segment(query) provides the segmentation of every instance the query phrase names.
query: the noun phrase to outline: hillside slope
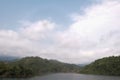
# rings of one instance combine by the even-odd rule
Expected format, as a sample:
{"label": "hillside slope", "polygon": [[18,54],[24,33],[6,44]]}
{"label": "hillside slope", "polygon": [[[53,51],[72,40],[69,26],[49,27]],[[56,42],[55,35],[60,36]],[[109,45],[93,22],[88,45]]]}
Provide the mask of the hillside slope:
{"label": "hillside slope", "polygon": [[97,60],[90,64],[86,66],[82,69],[81,73],[94,74],[107,75],[113,75],[120,76],[120,56],[115,56],[117,57],[114,56],[110,56],[112,57],[107,57],[100,59]]}
{"label": "hillside slope", "polygon": [[38,57],[26,57],[24,58],[10,62],[2,61],[0,63],[0,77],[29,77],[37,75],[41,75],[43,74],[50,73],[65,72],[78,72],[80,67],[76,65],[64,63],[54,60],[49,60]]}

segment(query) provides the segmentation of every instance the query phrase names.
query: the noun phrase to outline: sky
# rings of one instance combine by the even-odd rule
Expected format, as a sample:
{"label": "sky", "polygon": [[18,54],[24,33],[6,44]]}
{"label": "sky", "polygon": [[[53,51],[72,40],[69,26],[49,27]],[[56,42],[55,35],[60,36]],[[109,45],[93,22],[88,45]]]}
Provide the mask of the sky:
{"label": "sky", "polygon": [[66,0],[14,0],[0,0],[0,55],[11,56],[21,57],[30,56],[39,56],[43,58],[51,59],[55,59],[63,62],[79,64],[89,63],[95,60],[103,57],[114,56],[120,55],[120,22],[120,0]]}

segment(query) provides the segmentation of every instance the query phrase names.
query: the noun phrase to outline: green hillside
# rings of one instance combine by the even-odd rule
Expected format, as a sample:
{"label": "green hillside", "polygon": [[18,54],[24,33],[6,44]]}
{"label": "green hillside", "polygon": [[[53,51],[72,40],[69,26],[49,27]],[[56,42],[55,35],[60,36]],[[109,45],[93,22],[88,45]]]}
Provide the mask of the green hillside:
{"label": "green hillside", "polygon": [[0,77],[21,77],[19,78],[24,77],[31,77],[36,75],[40,75],[48,73],[52,73],[63,72],[78,72],[80,68],[81,67],[79,67],[76,65],[72,64],[68,64],[64,63],[54,60],[49,60],[38,57],[26,57],[24,58],[10,62],[2,61],[0,63]]}
{"label": "green hillside", "polygon": [[6,77],[4,78],[12,77],[19,78],[28,77],[32,77],[37,75],[41,75],[49,73],[57,73],[62,72],[66,73],[67,72],[71,72],[78,73],[78,72],[86,74],[90,74],[105,75],[111,75],[120,76],[120,56],[113,56],[111,57],[107,57],[100,59],[99,59],[84,67],[76,66],[78,65],[64,63],[54,60],[49,60],[38,57],[26,57],[21,59],[17,59],[12,61],[0,61],[0,77]]}
{"label": "green hillside", "polygon": [[86,66],[82,69],[81,73],[94,74],[107,75],[111,75],[120,76],[120,56],[115,56],[117,57],[114,56],[110,56],[112,57],[107,57],[100,59],[97,60],[90,64]]}

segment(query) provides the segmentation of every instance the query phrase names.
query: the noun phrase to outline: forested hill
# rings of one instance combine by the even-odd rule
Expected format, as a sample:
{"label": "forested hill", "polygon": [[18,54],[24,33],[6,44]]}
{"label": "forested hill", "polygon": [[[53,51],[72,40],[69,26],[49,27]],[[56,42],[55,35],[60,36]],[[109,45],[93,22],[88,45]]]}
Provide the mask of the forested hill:
{"label": "forested hill", "polygon": [[6,77],[4,78],[11,77],[21,77],[19,78],[26,77],[30,77],[38,75],[41,75],[49,73],[67,72],[72,72],[79,73],[77,72],[88,74],[92,74],[109,75],[113,75],[120,76],[120,56],[114,56],[110,57],[106,57],[101,59],[99,59],[88,65],[84,67],[76,66],[78,65],[64,63],[54,60],[49,60],[38,57],[27,57],[19,59],[17,59],[10,61],[0,61],[0,77]]}
{"label": "forested hill", "polygon": [[31,77],[36,75],[40,75],[48,73],[52,73],[63,72],[79,72],[80,67],[76,65],[72,64],[63,63],[55,60],[49,60],[38,57],[26,57],[21,59],[20,59],[12,61],[13,62],[5,61],[1,61],[0,64],[0,77],[21,77],[19,78],[24,77]]}
{"label": "forested hill", "polygon": [[117,57],[113,56],[110,56],[112,57],[107,57],[100,59],[99,59],[92,63],[83,68],[83,71],[82,69],[81,73],[94,74],[107,75],[111,75],[120,76],[120,56],[115,56]]}

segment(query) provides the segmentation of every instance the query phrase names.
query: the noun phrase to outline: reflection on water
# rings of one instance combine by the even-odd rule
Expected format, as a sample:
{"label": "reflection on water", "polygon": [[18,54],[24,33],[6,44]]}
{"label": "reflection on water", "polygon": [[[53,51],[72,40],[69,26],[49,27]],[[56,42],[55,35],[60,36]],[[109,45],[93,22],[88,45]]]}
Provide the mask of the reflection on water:
{"label": "reflection on water", "polygon": [[78,74],[72,73],[57,73],[55,74],[50,74],[48,75],[35,77],[26,79],[11,79],[13,78],[5,79],[0,79],[1,80],[120,80],[120,77],[114,76],[105,76],[91,75]]}

